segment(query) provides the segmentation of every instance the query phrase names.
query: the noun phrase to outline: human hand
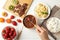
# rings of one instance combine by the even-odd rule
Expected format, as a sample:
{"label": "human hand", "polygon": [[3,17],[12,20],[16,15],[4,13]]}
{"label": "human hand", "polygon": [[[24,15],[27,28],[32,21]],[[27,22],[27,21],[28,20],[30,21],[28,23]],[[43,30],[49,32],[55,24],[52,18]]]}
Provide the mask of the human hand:
{"label": "human hand", "polygon": [[37,33],[38,33],[42,40],[49,40],[48,35],[48,33],[45,28],[37,26],[36,29]]}

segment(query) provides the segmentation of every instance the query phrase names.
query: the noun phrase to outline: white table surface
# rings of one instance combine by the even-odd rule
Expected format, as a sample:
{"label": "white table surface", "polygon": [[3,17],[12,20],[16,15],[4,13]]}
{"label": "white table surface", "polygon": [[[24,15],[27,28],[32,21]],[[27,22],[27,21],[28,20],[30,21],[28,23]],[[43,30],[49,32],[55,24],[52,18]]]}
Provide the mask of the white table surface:
{"label": "white table surface", "polygon": [[[21,35],[20,40],[41,40],[41,39],[38,35],[34,29],[28,29],[24,27],[22,31],[23,31]],[[51,8],[55,5],[60,6],[60,0],[34,0],[30,8],[30,9],[27,14],[34,14],[32,11],[34,7],[34,5],[38,2],[43,2],[49,5],[50,9]],[[0,16],[1,16],[2,11],[6,11],[2,8],[6,1],[7,0],[0,0]],[[3,24],[0,24],[0,40],[3,40],[1,36],[1,32],[3,28],[3,26],[2,28]],[[58,39],[59,40],[60,40],[60,34],[56,34],[56,35]],[[51,40],[55,40],[54,39],[50,37]],[[19,23],[20,26],[18,27],[22,27],[21,23],[20,25]],[[5,23],[4,25],[6,25]],[[9,12],[8,11],[8,13],[9,13]]]}

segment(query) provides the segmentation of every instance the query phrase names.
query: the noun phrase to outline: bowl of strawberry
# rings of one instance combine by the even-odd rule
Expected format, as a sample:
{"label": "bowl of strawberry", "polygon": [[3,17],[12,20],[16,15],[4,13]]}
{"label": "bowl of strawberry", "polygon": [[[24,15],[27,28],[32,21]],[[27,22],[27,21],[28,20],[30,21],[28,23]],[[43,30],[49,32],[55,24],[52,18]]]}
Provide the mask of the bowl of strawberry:
{"label": "bowl of strawberry", "polygon": [[14,40],[15,39],[17,35],[17,31],[15,30],[16,29],[10,26],[5,27],[2,31],[2,36],[4,39],[5,40]]}

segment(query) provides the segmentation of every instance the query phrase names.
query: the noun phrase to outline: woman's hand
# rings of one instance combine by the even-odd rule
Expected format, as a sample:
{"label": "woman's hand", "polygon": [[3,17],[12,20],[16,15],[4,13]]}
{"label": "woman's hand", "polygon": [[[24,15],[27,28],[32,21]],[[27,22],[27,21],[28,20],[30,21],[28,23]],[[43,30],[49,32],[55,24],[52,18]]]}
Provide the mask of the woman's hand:
{"label": "woman's hand", "polygon": [[37,33],[38,33],[42,40],[49,40],[48,36],[48,32],[46,31],[47,30],[42,27],[37,26],[36,29]]}

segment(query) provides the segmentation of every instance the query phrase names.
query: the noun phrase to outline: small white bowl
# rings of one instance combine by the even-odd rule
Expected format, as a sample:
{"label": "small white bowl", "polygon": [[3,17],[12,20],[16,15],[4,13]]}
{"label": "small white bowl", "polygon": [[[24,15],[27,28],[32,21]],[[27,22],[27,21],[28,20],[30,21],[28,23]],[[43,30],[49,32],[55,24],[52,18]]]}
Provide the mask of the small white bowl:
{"label": "small white bowl", "polygon": [[[34,12],[37,18],[45,20],[43,19],[45,19],[49,17],[50,13],[50,6],[49,8],[48,4],[40,2],[40,3],[37,3],[35,5]],[[40,18],[35,11],[36,6],[41,3],[41,4],[42,4],[46,6],[48,9],[48,14],[46,18]]]}
{"label": "small white bowl", "polygon": [[56,17],[52,17],[48,19],[46,23],[46,27],[49,28],[47,29],[53,33],[57,33],[60,32],[60,19]]}

